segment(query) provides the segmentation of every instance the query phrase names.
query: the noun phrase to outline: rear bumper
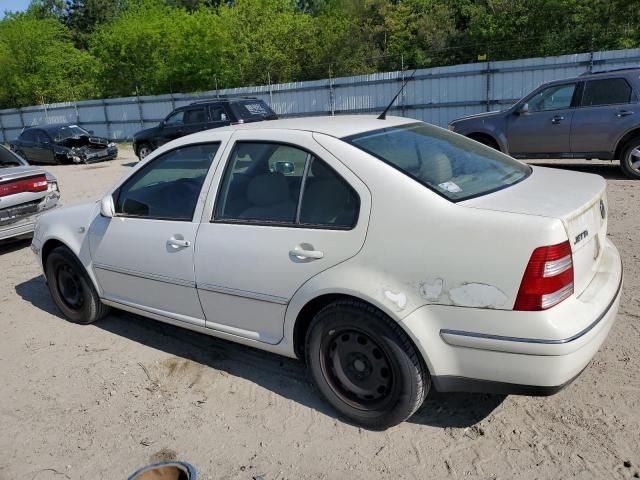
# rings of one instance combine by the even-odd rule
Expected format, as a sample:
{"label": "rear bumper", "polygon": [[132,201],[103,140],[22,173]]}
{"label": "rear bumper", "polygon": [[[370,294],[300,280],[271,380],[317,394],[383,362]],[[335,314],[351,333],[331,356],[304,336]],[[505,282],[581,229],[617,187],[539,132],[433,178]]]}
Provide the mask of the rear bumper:
{"label": "rear bumper", "polygon": [[551,395],[575,379],[589,363],[605,340],[616,318],[622,287],[622,266],[619,255],[613,244],[607,241],[603,258],[598,271],[585,291],[545,312],[523,312],[488,310],[443,306],[426,306],[409,315],[403,322],[421,351],[432,375],[435,388],[441,391],[466,391],[536,395]]}
{"label": "rear bumper", "polygon": [[39,212],[17,219],[7,223],[0,223],[0,240],[5,240],[24,236],[32,234],[35,228],[36,221],[39,215],[56,207],[60,196],[57,191],[48,194],[39,205]]}

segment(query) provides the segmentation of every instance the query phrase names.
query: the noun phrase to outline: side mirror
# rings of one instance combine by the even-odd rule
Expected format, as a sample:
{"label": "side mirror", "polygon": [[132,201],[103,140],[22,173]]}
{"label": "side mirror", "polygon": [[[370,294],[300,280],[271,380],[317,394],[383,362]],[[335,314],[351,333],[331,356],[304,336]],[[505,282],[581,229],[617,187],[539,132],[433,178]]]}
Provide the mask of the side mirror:
{"label": "side mirror", "polygon": [[103,197],[100,204],[100,214],[104,217],[108,218],[112,218],[115,214],[115,208],[112,195],[108,195]]}
{"label": "side mirror", "polygon": [[525,115],[529,114],[529,108],[528,103],[525,103],[523,104],[517,108],[516,113],[519,115]]}
{"label": "side mirror", "polygon": [[165,126],[165,122],[164,120],[159,122],[158,127],[159,129],[163,129]]}
{"label": "side mirror", "polygon": [[281,161],[279,161],[274,164],[274,168],[275,172],[284,174],[285,175],[294,173],[295,167],[293,163],[291,162]]}
{"label": "side mirror", "polygon": [[90,135],[94,135],[94,130],[88,130],[88,132]]}

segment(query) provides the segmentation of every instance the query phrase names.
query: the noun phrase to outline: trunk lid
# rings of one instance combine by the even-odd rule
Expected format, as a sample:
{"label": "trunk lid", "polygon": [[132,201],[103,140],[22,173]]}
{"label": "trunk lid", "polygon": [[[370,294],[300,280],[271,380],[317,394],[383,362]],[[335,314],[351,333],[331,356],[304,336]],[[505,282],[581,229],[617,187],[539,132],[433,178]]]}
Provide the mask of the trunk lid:
{"label": "trunk lid", "polygon": [[529,178],[504,190],[466,201],[459,204],[468,207],[555,218],[561,220],[565,228],[572,250],[574,269],[574,290],[577,295],[584,290],[596,273],[607,232],[608,207],[606,193],[606,183],[601,176],[542,167],[533,167],[533,171]]}
{"label": "trunk lid", "polygon": [[47,186],[45,185],[43,189],[33,188],[33,185],[29,185],[30,180],[37,181],[47,180],[47,175],[44,170],[30,166],[0,168],[0,211],[15,206],[40,200],[47,195]]}

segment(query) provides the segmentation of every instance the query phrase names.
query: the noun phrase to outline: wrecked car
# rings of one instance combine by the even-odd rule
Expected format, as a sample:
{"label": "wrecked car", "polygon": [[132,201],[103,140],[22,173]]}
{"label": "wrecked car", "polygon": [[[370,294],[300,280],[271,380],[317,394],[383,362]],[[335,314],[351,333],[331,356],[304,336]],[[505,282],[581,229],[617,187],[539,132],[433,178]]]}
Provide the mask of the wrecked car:
{"label": "wrecked car", "polygon": [[118,153],[116,144],[103,137],[94,136],[92,132],[84,129],[74,124],[49,124],[25,129],[18,138],[10,144],[11,149],[18,155],[31,163],[63,164],[68,163],[90,163],[115,159]]}
{"label": "wrecked car", "polygon": [[52,299],[70,321],[85,324],[98,320],[112,307],[305,361],[320,392],[341,415],[367,428],[387,428],[409,418],[423,402],[430,388],[440,391],[472,391],[548,395],[560,390],[584,370],[605,340],[615,320],[622,288],[622,265],[617,249],[607,237],[608,206],[605,179],[596,175],[527,165],[460,135],[406,117],[338,116],[288,119],[229,126],[185,136],[158,148],[97,201],[60,209],[40,217],[32,244],[47,278]]}
{"label": "wrecked car", "polygon": [[56,178],[49,173],[39,168],[31,166],[24,160],[18,157],[0,144],[0,240],[19,239],[31,235],[34,229],[36,219],[38,215],[57,206],[60,194]]}

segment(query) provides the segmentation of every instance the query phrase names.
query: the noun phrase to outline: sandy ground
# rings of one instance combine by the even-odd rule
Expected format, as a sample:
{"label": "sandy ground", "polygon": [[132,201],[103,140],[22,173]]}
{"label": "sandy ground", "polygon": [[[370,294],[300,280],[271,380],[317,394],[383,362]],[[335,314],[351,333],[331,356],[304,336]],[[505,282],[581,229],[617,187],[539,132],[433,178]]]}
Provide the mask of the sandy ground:
{"label": "sandy ground", "polygon": [[[406,423],[382,433],[368,431],[342,423],[319,397],[300,363],[118,311],[95,325],[77,326],[62,319],[51,301],[38,265],[26,242],[0,248],[0,480],[122,479],[141,466],[158,459],[179,458],[195,463],[204,479],[245,479],[502,478],[583,478],[639,478],[640,472],[640,270],[638,259],[640,183],[624,179],[614,166],[584,163],[569,167],[600,174],[608,178],[610,206],[610,235],[622,253],[626,271],[626,283],[619,316],[607,341],[583,375],[567,389],[550,398],[431,393],[422,409]],[[65,205],[97,198],[134,163],[128,148],[118,160],[103,165],[50,167],[59,180]]]}

